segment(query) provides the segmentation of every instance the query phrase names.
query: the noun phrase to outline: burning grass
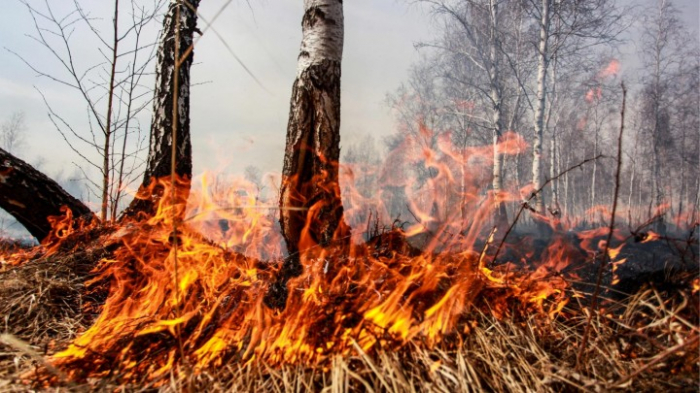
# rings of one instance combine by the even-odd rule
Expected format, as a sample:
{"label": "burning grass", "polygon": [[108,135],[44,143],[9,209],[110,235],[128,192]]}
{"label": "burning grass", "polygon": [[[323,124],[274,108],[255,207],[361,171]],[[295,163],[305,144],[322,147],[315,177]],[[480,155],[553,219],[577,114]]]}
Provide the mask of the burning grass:
{"label": "burning grass", "polygon": [[[487,268],[483,262],[489,252],[423,254],[407,246],[395,230],[380,235],[358,250],[319,251],[324,254],[302,259],[305,273],[291,282],[287,309],[279,312],[266,308],[261,301],[277,267],[222,248],[184,227],[179,230],[178,289],[161,284],[173,281],[172,232],[154,222],[111,230],[92,230],[101,241],[85,242],[83,232],[64,237],[58,245],[20,251],[27,262],[14,266],[7,263],[0,274],[0,302],[5,332],[0,360],[1,390],[18,391],[51,385],[92,390],[127,388],[136,391],[157,387],[163,391],[349,390],[408,391],[558,391],[576,389],[587,391],[646,391],[693,389],[697,387],[699,315],[697,270],[662,291],[649,286],[630,297],[607,298],[593,316],[592,333],[582,364],[575,364],[589,309],[586,305],[592,291],[573,288],[563,269],[573,264],[544,263],[531,267],[508,264]],[[569,246],[566,253],[540,252],[538,259],[584,255],[584,250]]]}
{"label": "burning grass", "polygon": [[[54,382],[67,388],[99,391],[125,388],[132,391],[144,391],[157,387],[164,391],[351,391],[364,389],[372,391],[563,391],[575,389],[585,391],[607,391],[613,389],[625,391],[693,390],[697,388],[698,362],[698,298],[691,288],[679,288],[673,293],[663,293],[651,287],[621,301],[607,299],[603,310],[593,317],[593,332],[585,362],[577,369],[576,357],[585,321],[586,308],[578,302],[569,303],[553,320],[540,314],[513,314],[505,318],[497,318],[488,311],[489,302],[486,298],[463,316],[461,329],[468,332],[449,336],[438,345],[430,348],[419,341],[411,341],[397,347],[389,344],[367,353],[354,341],[349,353],[330,356],[323,364],[276,364],[256,359],[245,362],[228,359],[220,366],[194,371],[191,364],[179,363],[155,379],[148,375],[126,375],[117,367],[113,373],[69,384],[54,377]],[[65,265],[41,261],[3,272],[4,285],[8,274],[16,276],[16,280],[3,287],[1,302],[6,313],[6,331],[28,343],[27,347],[3,345],[0,367],[2,391],[25,391],[29,385],[44,386],[48,375],[36,354],[51,354],[70,343],[74,336],[88,327],[91,318],[82,315],[73,304],[55,299],[55,287],[81,298],[83,277],[67,274]],[[24,298],[14,297],[21,292]]]}
{"label": "burning grass", "polygon": [[[604,281],[610,288],[600,294],[611,298],[620,274],[635,256],[633,237],[604,227],[577,232],[559,218],[536,217],[550,230],[545,242],[516,236],[500,240],[490,221],[494,199],[517,200],[517,192],[497,196],[485,191],[459,195],[474,209],[448,204],[433,216],[429,215],[439,198],[417,198],[411,206],[420,222],[405,231],[397,227],[375,232],[369,241],[341,242],[321,247],[308,235],[299,242],[308,245],[298,256],[302,273],[288,281],[283,309],[271,309],[263,301],[280,274],[283,253],[272,215],[266,214],[253,194],[235,187],[222,187],[222,193],[211,193],[205,185],[188,199],[188,206],[169,204],[164,197],[155,216],[143,221],[122,222],[118,227],[75,226],[66,219],[54,221],[55,235],[38,248],[4,253],[0,281],[0,304],[5,318],[0,389],[15,390],[53,386],[91,390],[259,390],[500,391],[627,390],[692,389],[698,372],[698,267],[672,277],[677,281],[661,290],[651,286],[630,297],[615,296],[591,311],[591,277],[606,256],[612,263]],[[407,243],[407,232],[429,235],[419,251]],[[697,257],[697,243],[690,242],[678,258]],[[584,351],[580,351],[590,314],[592,326]],[[347,218],[352,221],[361,209],[348,209]],[[662,243],[657,235],[639,241]]]}

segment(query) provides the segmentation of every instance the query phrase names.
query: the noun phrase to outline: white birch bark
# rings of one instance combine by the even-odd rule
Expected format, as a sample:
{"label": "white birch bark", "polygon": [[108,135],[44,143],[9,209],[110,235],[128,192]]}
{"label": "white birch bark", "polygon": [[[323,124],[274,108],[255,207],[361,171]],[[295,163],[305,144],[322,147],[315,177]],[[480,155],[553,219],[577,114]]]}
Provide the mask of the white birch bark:
{"label": "white birch bark", "polygon": [[303,33],[300,54],[298,59],[297,78],[301,77],[306,70],[325,61],[340,62],[342,58],[344,35],[344,22],[342,0],[304,0],[305,13],[302,21]]}
{"label": "white birch bark", "polygon": [[499,195],[502,189],[502,177],[503,155],[500,153],[498,145],[503,131],[502,116],[502,102],[500,80],[499,76],[498,33],[498,4],[496,0],[490,0],[489,6],[491,22],[489,37],[489,68],[490,92],[492,107],[493,147],[494,160],[493,158],[492,186],[495,198],[494,211],[497,225],[502,226],[507,225],[507,218],[505,206],[501,201]]}
{"label": "white birch bark", "polygon": [[[557,167],[556,163],[557,153],[557,146],[556,129],[554,126],[552,129],[552,134],[550,144],[550,178],[554,178],[557,174],[555,173]],[[554,215],[560,215],[559,205],[558,186],[558,181],[551,181],[551,194],[550,213]]]}
{"label": "white birch bark", "polygon": [[[340,83],[343,42],[343,13],[342,0],[304,0],[305,11],[302,22],[303,35],[299,57],[297,74],[292,93],[280,192],[280,224],[289,255],[284,262],[278,281],[271,286],[265,300],[270,307],[283,308],[287,299],[286,284],[289,278],[300,274],[302,268],[299,256],[307,247],[317,244],[324,248],[334,239],[349,241],[349,227],[343,223],[343,207],[340,195],[338,165],[340,154]],[[310,237],[302,239],[303,232]],[[330,266],[331,271],[337,266]]]}
{"label": "white birch bark", "polygon": [[[653,109],[654,120],[653,129],[653,148],[652,201],[650,204],[650,212],[663,203],[665,199],[661,179],[661,161],[660,142],[661,138],[660,121],[660,109],[662,97],[661,76],[661,72],[662,53],[667,40],[665,36],[668,32],[662,26],[665,15],[666,1],[662,0],[659,4],[659,10],[657,32],[655,45],[654,72],[654,86]],[[664,233],[665,227],[662,216],[655,225],[656,230]]]}
{"label": "white birch bark", "polygon": [[[532,172],[533,176],[532,185],[535,190],[540,189],[543,183],[542,174],[542,152],[544,121],[544,114],[546,102],[546,79],[548,64],[548,44],[550,21],[549,7],[551,0],[542,0],[541,8],[540,33],[538,49],[537,95],[534,123],[535,137],[533,145],[533,167]],[[535,197],[535,208],[540,214],[544,212],[544,199],[541,193]]]}
{"label": "white birch bark", "polygon": [[[600,131],[598,111],[599,102],[600,101],[596,100],[595,105],[593,109],[594,113],[594,136],[593,157],[597,156],[598,154],[599,137]],[[596,186],[597,164],[597,160],[594,160],[593,163],[591,180],[590,207],[591,209],[596,206],[597,201],[596,198]],[[590,219],[594,220],[595,216]]]}

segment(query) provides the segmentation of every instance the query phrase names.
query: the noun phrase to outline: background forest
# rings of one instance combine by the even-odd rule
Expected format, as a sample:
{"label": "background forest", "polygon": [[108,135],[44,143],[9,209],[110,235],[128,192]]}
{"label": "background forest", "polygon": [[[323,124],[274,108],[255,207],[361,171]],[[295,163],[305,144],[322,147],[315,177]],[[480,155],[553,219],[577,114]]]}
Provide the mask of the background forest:
{"label": "background forest", "polygon": [[[696,27],[680,12],[684,4],[667,0],[639,2],[596,0],[551,3],[531,1],[418,1],[409,7],[423,15],[433,37],[415,42],[418,61],[406,65],[406,80],[375,105],[392,116],[394,126],[372,130],[345,115],[342,144],[341,181],[349,225],[365,229],[369,224],[416,223],[417,210],[430,211],[438,193],[449,204],[458,203],[472,182],[481,194],[500,188],[525,200],[530,192],[568,168],[590,158],[599,158],[550,182],[532,208],[564,219],[578,218],[574,225],[593,226],[604,224],[613,194],[614,149],[618,129],[622,79],[629,89],[620,200],[622,216],[630,226],[640,225],[660,213],[657,229],[685,226],[697,220],[700,184],[699,168],[700,144],[700,46]],[[36,23],[31,46],[19,48],[6,43],[6,59],[35,71],[42,80],[61,85],[87,110],[89,129],[54,97],[46,97],[39,86],[33,94],[41,96],[53,128],[40,131],[44,134],[62,135],[74,156],[57,170],[52,156],[34,156],[36,138],[22,109],[5,112],[0,134],[0,146],[53,174],[68,191],[99,211],[105,201],[112,218],[124,207],[123,194],[135,192],[133,181],[140,177],[143,166],[151,97],[153,49],[163,3],[123,2],[118,55],[110,59],[109,19],[93,17],[87,5],[75,4],[73,11],[52,13],[49,4],[27,2],[24,7]],[[274,153],[278,147],[255,140],[265,158],[217,171],[217,188],[232,183],[231,176],[243,178],[261,203],[277,200],[279,162]],[[526,142],[513,151],[460,160],[453,155],[501,141],[513,131]],[[70,34],[85,28],[105,46],[96,53],[80,58],[84,51]],[[243,49],[229,47],[221,51],[228,60],[234,56],[261,92],[270,81],[258,80],[255,67],[246,67]],[[111,63],[118,69],[112,85],[118,97],[111,120],[101,109],[109,92]],[[50,70],[32,60],[27,47],[46,52],[64,65]],[[458,178],[444,186],[436,185],[437,162]],[[0,222],[2,231],[17,236],[24,230],[5,214]],[[505,202],[502,215],[512,217],[521,200]],[[217,82],[204,78],[194,91]],[[218,35],[216,20],[207,36]],[[352,75],[343,79],[346,87],[357,78]],[[424,203],[412,210],[409,199]],[[352,99],[347,110],[357,111]],[[261,139],[275,139],[268,131]],[[74,63],[64,62],[75,55]],[[232,149],[250,150],[239,145]],[[204,63],[215,61],[198,57]],[[194,130],[201,137],[206,131]]]}

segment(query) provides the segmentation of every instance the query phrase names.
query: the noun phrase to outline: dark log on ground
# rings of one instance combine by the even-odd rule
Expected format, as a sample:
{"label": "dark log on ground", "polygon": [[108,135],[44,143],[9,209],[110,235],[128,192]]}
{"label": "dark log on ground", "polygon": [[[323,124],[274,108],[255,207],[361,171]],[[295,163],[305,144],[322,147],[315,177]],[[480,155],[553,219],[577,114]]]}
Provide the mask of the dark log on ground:
{"label": "dark log on ground", "polygon": [[[340,83],[343,42],[343,17],[342,0],[318,0],[305,2],[305,11],[302,22],[303,37],[298,62],[298,74],[293,86],[288,126],[280,196],[280,222],[282,232],[289,254],[280,273],[280,280],[270,288],[267,304],[277,307],[283,307],[286,300],[286,283],[288,279],[301,273],[301,266],[298,255],[307,247],[318,245],[325,248],[337,236],[336,232],[349,233],[349,229],[343,222],[343,211],[338,180],[338,164],[340,156]],[[308,239],[302,239],[302,233],[309,222]]]}
{"label": "dark log on ground", "polygon": [[59,216],[64,215],[63,206],[71,210],[76,226],[80,221],[89,222],[94,218],[93,212],[81,202],[69,194],[58,184],[25,162],[0,148],[0,207],[9,213],[33,235],[39,240],[43,240],[52,230],[48,217],[53,216]]}
{"label": "dark log on ground", "polygon": [[[142,184],[136,197],[121,217],[149,217],[154,214],[160,199],[165,191],[163,186],[156,183],[154,179],[162,179],[170,176],[172,163],[174,99],[177,98],[177,110],[175,172],[180,181],[176,182],[176,198],[186,198],[189,192],[192,167],[190,128],[190,71],[193,60],[193,51],[192,47],[194,33],[198,31],[196,10],[201,0],[188,0],[190,7],[172,1],[165,16],[158,51],[156,69],[156,80],[153,104],[153,118],[151,128],[149,154]],[[178,11],[180,16],[179,39],[176,46],[176,32]],[[183,61],[176,67],[176,49],[178,54],[177,58]]]}

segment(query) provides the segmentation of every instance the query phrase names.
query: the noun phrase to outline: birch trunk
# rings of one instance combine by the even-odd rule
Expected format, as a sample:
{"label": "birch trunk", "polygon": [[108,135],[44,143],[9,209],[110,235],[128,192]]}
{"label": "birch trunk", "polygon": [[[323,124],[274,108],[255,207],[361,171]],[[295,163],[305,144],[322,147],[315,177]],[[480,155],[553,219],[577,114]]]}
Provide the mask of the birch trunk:
{"label": "birch trunk", "polygon": [[[535,190],[540,189],[543,183],[542,176],[542,152],[544,121],[544,113],[546,102],[546,79],[548,64],[548,40],[550,23],[549,4],[551,0],[542,0],[539,43],[538,50],[537,94],[537,98],[534,123],[535,137],[533,148],[533,179],[532,183]],[[535,198],[535,208],[539,213],[544,213],[544,199],[540,192]]]}
{"label": "birch trunk", "polygon": [[[564,216],[568,217],[570,215],[569,202],[569,172],[567,171],[564,175],[564,202],[563,200],[564,206]],[[567,152],[565,168],[570,168],[571,154],[570,149],[567,149]]]}
{"label": "birch trunk", "polygon": [[[41,241],[51,232],[51,224],[47,218],[51,216],[59,216],[66,214],[61,210],[64,206],[71,210],[73,217],[81,219],[86,222],[90,222],[94,217],[90,209],[81,202],[69,194],[58,184],[28,164],[0,148],[0,207],[9,213],[35,237]],[[74,224],[78,224],[78,220],[74,220]]]}
{"label": "birch trunk", "polygon": [[[650,212],[662,205],[665,199],[661,177],[661,148],[660,144],[662,139],[660,126],[662,91],[661,81],[663,50],[666,44],[665,36],[667,32],[663,29],[661,21],[662,21],[665,13],[665,1],[659,2],[659,24],[656,37],[654,59],[654,88],[653,107],[654,121],[652,142],[653,140],[653,174],[652,189],[653,197],[650,206]],[[655,229],[661,233],[665,232],[664,216],[660,216],[655,224]]]}
{"label": "birch trunk", "polygon": [[492,186],[494,194],[494,210],[496,226],[503,229],[507,226],[507,213],[505,208],[505,204],[501,202],[502,178],[503,156],[500,152],[498,147],[503,131],[501,89],[499,75],[498,38],[498,3],[494,0],[490,0],[490,11],[491,25],[489,37],[489,64],[490,92],[492,107],[493,147],[493,154],[494,156],[492,178],[493,176]]}
{"label": "birch trunk", "polygon": [[[628,204],[628,218],[629,222],[628,225],[632,226],[634,216],[632,210],[632,203],[635,181],[636,176],[637,164],[638,143],[639,131],[635,135],[634,144],[634,148],[632,157],[631,162],[631,171],[629,187]],[[636,206],[639,208],[639,205]]]}
{"label": "birch trunk", "polygon": [[[550,178],[553,179],[556,177],[557,164],[556,160],[557,156],[557,149],[556,128],[552,127],[552,138],[550,142]],[[551,194],[550,213],[555,216],[559,216],[561,215],[559,203],[559,199],[558,180],[556,180],[551,182]]]}
{"label": "birch trunk", "polygon": [[[550,74],[551,82],[551,91],[549,95],[550,101],[546,111],[545,124],[544,129],[550,130],[550,121],[552,120],[554,109],[557,105],[557,79],[558,57],[554,57],[552,60],[552,70]],[[557,147],[556,142],[556,125],[558,121],[554,122],[554,127],[551,127],[551,137],[549,149],[549,157],[550,161],[549,170],[549,178],[553,180],[556,176],[556,151]],[[558,180],[551,181],[551,200],[549,208],[549,213],[556,217],[560,216],[559,206],[558,185]],[[559,43],[555,40],[555,47]]]}
{"label": "birch trunk", "polygon": [[[682,216],[684,209],[684,200],[686,192],[686,180],[685,182],[686,174],[686,170],[685,159],[681,158],[680,163],[680,187],[678,201],[678,207],[677,214],[680,218]],[[681,146],[685,147],[686,143],[686,132],[683,128],[681,142]]]}
{"label": "birch trunk", "polygon": [[298,61],[297,76],[293,86],[288,124],[280,194],[280,225],[289,254],[283,265],[278,282],[271,287],[266,298],[267,304],[274,307],[283,307],[286,301],[286,283],[288,279],[301,273],[300,253],[317,245],[325,247],[337,236],[336,232],[350,233],[343,221],[343,211],[338,180],[338,164],[340,156],[340,85],[343,42],[343,11],[342,0],[305,0],[302,27],[303,36]]}
{"label": "birch trunk", "polygon": [[[201,0],[188,0],[190,7],[178,1],[171,2],[165,16],[158,51],[156,67],[156,80],[148,159],[143,181],[137,196],[122,215],[132,217],[151,217],[155,212],[159,201],[164,195],[165,187],[156,180],[163,179],[170,183],[168,176],[171,174],[173,142],[173,127],[176,133],[175,173],[178,179],[176,183],[176,199],[185,202],[189,192],[192,170],[192,152],[190,136],[190,70],[193,60],[192,46],[194,33],[198,31],[196,10]],[[173,125],[174,98],[177,98],[177,119]],[[180,32],[175,32],[178,25]],[[179,14],[179,23],[176,21]],[[179,58],[181,63],[176,64]]]}
{"label": "birch trunk", "polygon": [[[600,131],[598,115],[598,109],[599,101],[596,100],[594,111],[594,136],[593,157],[597,156],[598,152],[599,135]],[[589,207],[593,212],[593,209],[596,205],[597,202],[596,197],[596,186],[597,164],[597,160],[593,160],[591,183],[590,205]],[[591,215],[591,220],[595,222],[595,217]]]}

